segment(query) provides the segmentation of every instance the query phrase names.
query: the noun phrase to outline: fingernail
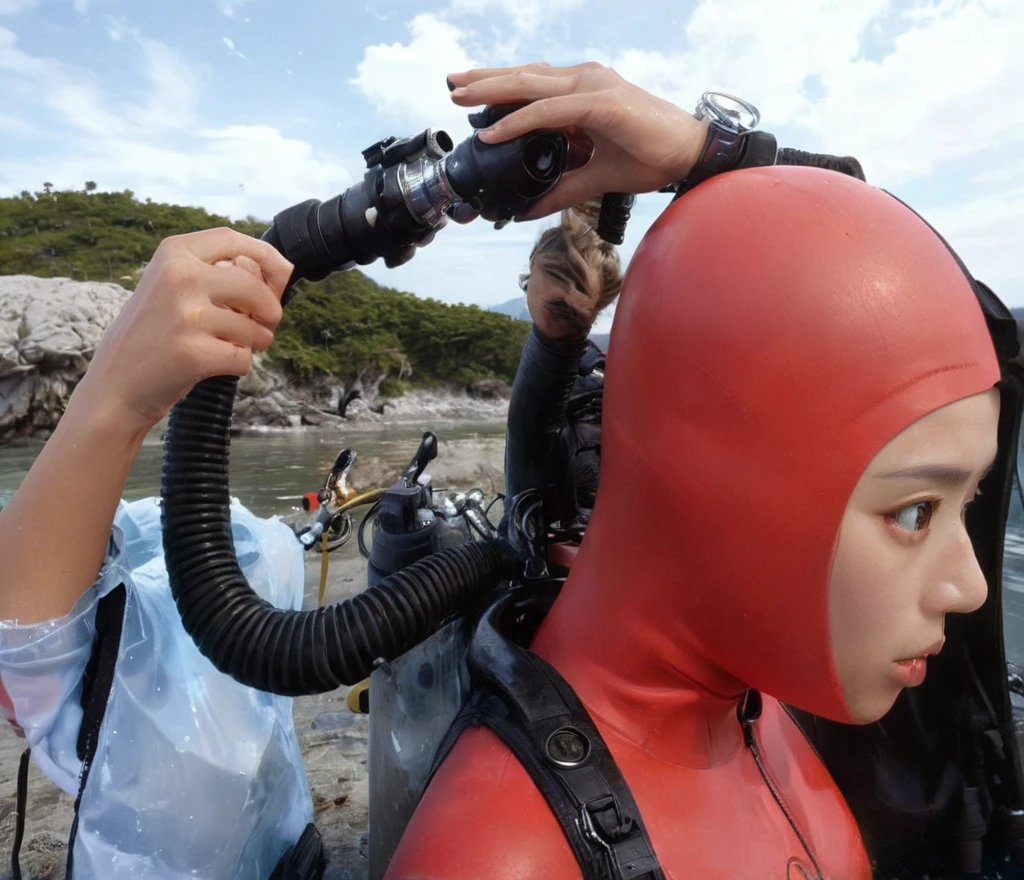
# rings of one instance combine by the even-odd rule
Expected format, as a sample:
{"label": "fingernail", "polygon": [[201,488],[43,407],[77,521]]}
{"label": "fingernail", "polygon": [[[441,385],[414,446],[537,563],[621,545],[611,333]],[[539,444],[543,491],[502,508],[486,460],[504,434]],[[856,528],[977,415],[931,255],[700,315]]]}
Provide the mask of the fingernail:
{"label": "fingernail", "polygon": [[451,96],[456,98],[465,95],[467,91],[467,89],[463,87],[459,87],[451,90]]}
{"label": "fingernail", "polygon": [[479,131],[478,136],[483,139],[489,139],[493,137],[495,131],[493,127],[489,127]]}

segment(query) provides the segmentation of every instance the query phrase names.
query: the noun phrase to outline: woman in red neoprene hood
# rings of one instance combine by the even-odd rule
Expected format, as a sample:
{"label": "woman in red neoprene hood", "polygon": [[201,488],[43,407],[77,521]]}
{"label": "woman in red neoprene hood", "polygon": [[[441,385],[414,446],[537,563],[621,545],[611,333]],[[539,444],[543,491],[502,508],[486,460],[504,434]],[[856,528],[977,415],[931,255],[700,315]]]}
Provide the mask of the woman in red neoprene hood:
{"label": "woman in red neoprene hood", "polygon": [[[930,658],[942,649],[947,616],[971,613],[985,602],[987,589],[963,517],[997,454],[1000,366],[972,282],[939,235],[899,200],[855,178],[816,168],[768,166],[719,173],[676,200],[649,230],[628,268],[610,342],[604,400],[600,490],[585,538],[565,584],[529,648],[561,673],[588,711],[634,796],[662,874],[680,880],[867,880],[873,875],[860,831],[840,791],[784,704],[833,722],[868,725],[886,716],[903,690],[923,683]],[[599,68],[520,70],[453,75],[455,101],[466,105],[534,102],[495,125],[495,141],[540,127],[585,129],[596,146],[592,163],[568,176],[537,213],[547,213],[603,191],[648,191],[687,177],[697,160],[707,131],[701,122]],[[475,727],[464,732],[432,780],[390,866],[388,878],[581,878],[577,860],[547,803],[524,768],[491,730]]]}

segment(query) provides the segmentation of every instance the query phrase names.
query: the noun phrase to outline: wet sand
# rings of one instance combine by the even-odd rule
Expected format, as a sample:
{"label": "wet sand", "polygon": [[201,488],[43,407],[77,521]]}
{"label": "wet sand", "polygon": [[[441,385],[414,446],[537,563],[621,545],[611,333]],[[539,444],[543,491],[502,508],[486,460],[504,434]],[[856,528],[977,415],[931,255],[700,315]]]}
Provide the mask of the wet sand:
{"label": "wet sand", "polygon": [[[330,861],[325,880],[366,880],[367,788],[368,717],[350,713],[346,704],[347,688],[321,695],[295,698],[293,715],[313,799],[315,821],[323,837]],[[24,880],[64,880],[67,842],[73,816],[73,799],[58,789],[32,763],[29,775],[27,817],[20,858]],[[477,484],[487,491],[501,486],[504,443],[498,437],[452,443],[431,466],[435,486],[467,489]],[[15,806],[18,766],[24,743],[7,724],[0,722],[0,880],[11,880],[10,857],[15,826]],[[365,588],[365,565],[354,540],[330,554],[326,602],[341,601]],[[320,578],[320,555],[312,552],[306,558],[305,607],[315,607]],[[361,462],[369,479],[369,462]]]}

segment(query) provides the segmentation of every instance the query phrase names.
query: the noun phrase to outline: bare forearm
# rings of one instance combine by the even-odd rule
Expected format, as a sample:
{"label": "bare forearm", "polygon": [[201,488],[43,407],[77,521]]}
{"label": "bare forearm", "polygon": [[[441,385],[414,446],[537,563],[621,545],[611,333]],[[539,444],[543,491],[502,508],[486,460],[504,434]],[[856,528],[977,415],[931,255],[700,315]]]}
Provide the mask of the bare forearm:
{"label": "bare forearm", "polygon": [[0,514],[0,619],[16,619],[23,623],[33,623],[65,615],[97,576],[104,558],[114,514],[130,470],[146,432],[125,427],[125,423],[86,378],[76,390],[60,423],[32,466],[20,488]]}

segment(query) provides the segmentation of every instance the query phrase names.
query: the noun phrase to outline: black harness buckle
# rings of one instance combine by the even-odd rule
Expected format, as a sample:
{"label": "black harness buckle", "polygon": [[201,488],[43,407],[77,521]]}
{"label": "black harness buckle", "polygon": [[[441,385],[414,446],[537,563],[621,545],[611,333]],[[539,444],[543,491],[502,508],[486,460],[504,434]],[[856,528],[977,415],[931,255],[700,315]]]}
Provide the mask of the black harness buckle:
{"label": "black harness buckle", "polygon": [[637,829],[636,822],[630,817],[623,815],[617,800],[611,795],[604,795],[592,799],[581,805],[579,819],[584,833],[587,838],[607,849],[633,835]]}

